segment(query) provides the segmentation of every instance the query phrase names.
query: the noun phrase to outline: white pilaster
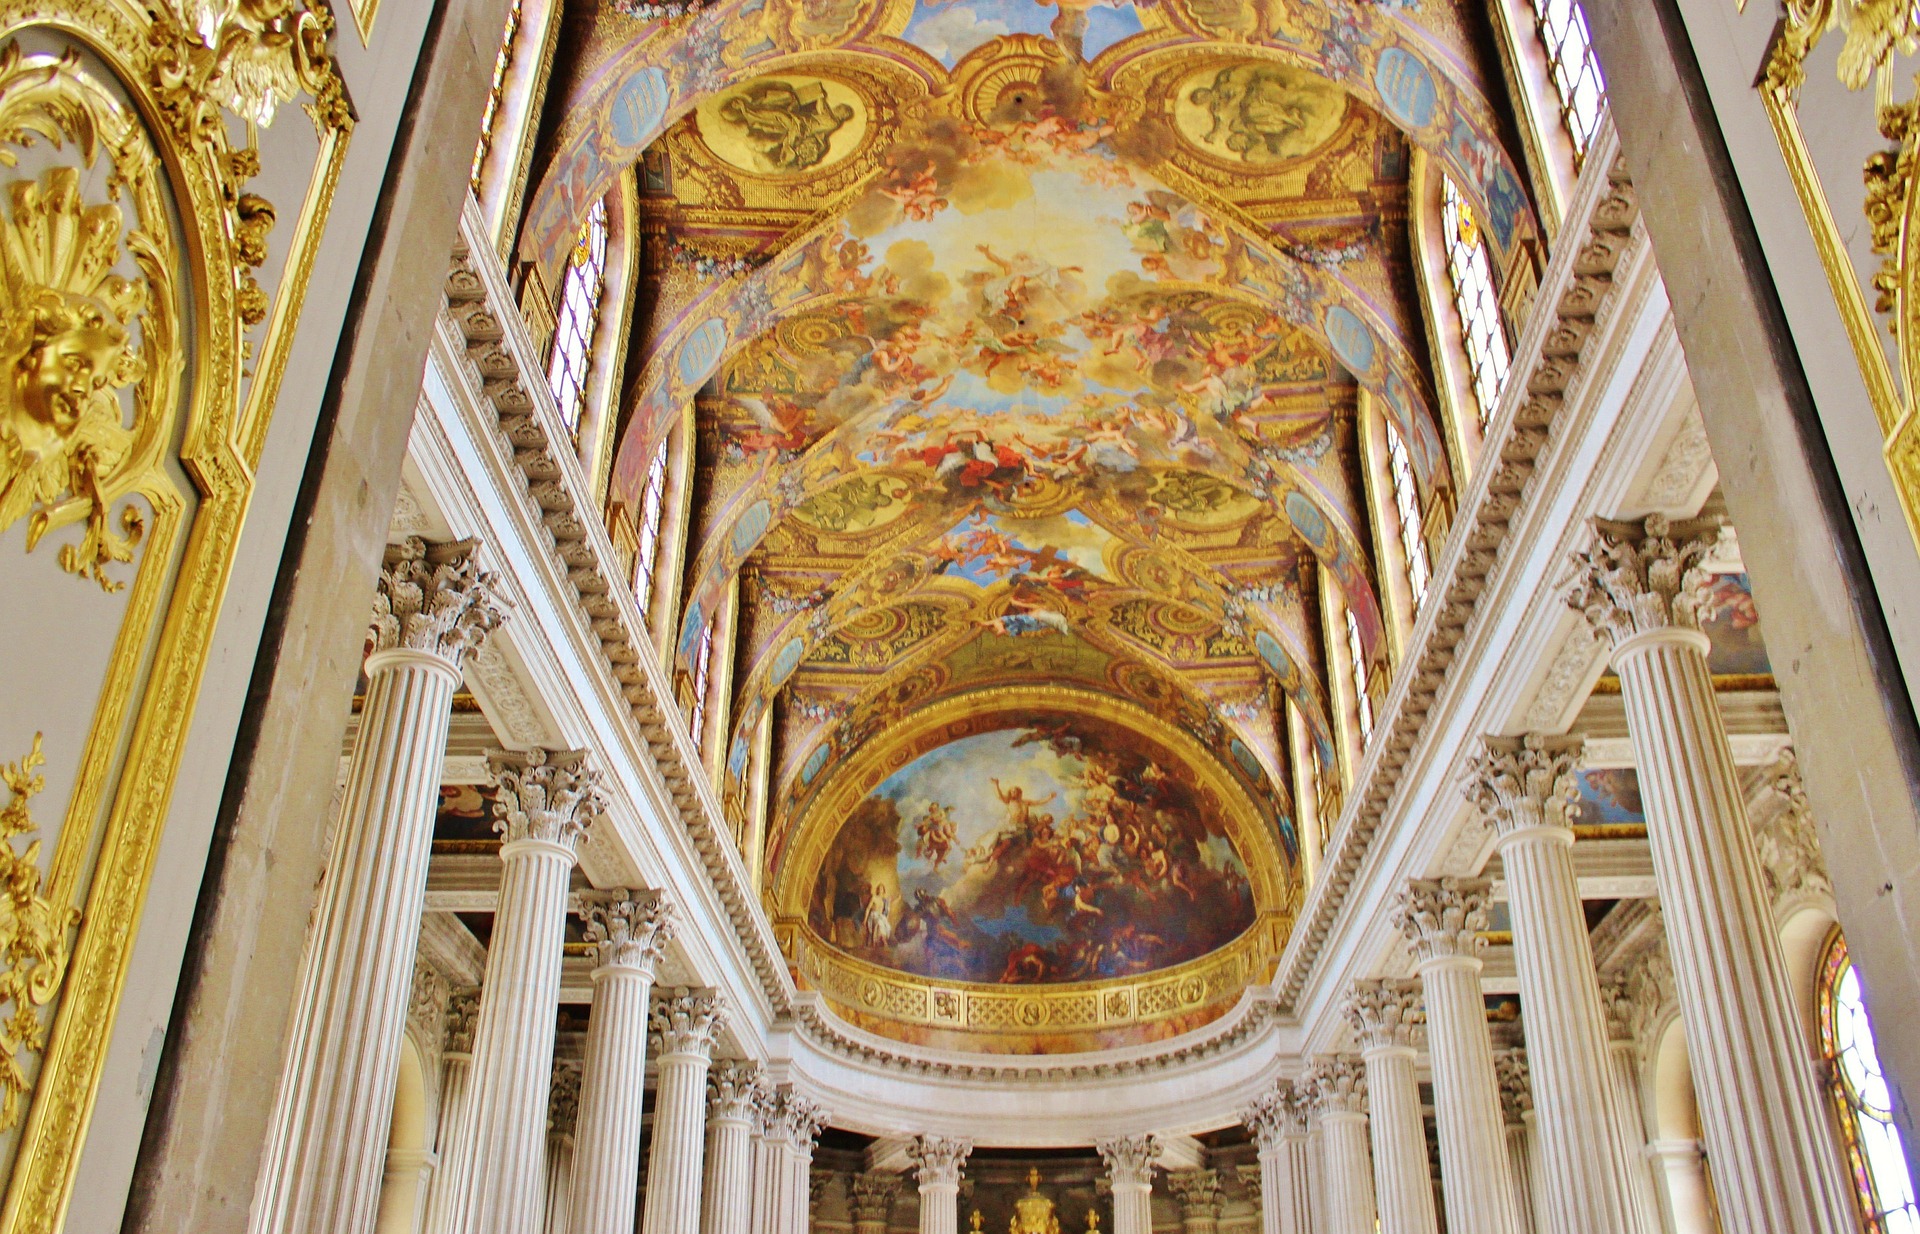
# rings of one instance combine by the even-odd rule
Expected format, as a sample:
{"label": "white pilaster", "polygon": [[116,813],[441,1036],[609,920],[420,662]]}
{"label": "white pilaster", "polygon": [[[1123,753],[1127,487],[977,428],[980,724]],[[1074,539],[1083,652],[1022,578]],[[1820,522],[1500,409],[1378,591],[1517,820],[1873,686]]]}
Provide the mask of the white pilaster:
{"label": "white pilaster", "polygon": [[371,631],[374,649],[364,663],[368,685],[293,1018],[290,1052],[276,1098],[251,1228],[264,1234],[365,1234],[374,1228],[386,1165],[387,1131],[392,1112],[451,707],[465,655],[504,619],[492,595],[495,579],[478,568],[474,541],[431,545],[415,538],[388,549],[377,589]]}
{"label": "white pilaster", "polygon": [[958,1195],[964,1165],[973,1148],[971,1139],[931,1136],[922,1136],[910,1147],[910,1155],[915,1164],[919,1193],[919,1234],[958,1234]]}
{"label": "white pilaster", "polygon": [[594,985],[575,1139],[571,1200],[571,1234],[632,1234],[637,1198],[651,992],[658,961],[672,935],[671,907],[658,893],[614,890],[582,896],[581,913],[587,938],[595,949]]}
{"label": "white pilaster", "polygon": [[1309,1106],[1306,1094],[1293,1081],[1281,1080],[1242,1114],[1242,1122],[1256,1135],[1261,1181],[1261,1234],[1313,1234],[1311,1147],[1307,1123]]}
{"label": "white pilaster", "polygon": [[495,828],[503,834],[501,892],[489,946],[475,1042],[470,1091],[473,1156],[458,1234],[511,1234],[538,1229],[545,1196],[545,1133],[569,881],[579,837],[604,806],[597,784],[599,775],[585,766],[583,752],[556,753],[535,749],[520,757],[495,755],[492,766],[501,790],[495,803]]}
{"label": "white pilaster", "polygon": [[753,1144],[756,1125],[755,1103],[760,1099],[764,1082],[757,1064],[724,1060],[711,1066],[708,1076],[706,1171],[703,1193],[702,1234],[752,1234],[753,1180]]}
{"label": "white pilaster", "polygon": [[1217,1234],[1222,1198],[1220,1180],[1217,1171],[1206,1169],[1168,1171],[1167,1178],[1168,1190],[1181,1208],[1182,1234]]}
{"label": "white pilaster", "polygon": [[424,1234],[450,1234],[465,1192],[472,1155],[469,1096],[472,1041],[477,1018],[480,993],[478,986],[452,992],[448,1000],[436,1146],[439,1161],[431,1181],[426,1217],[422,1227]]}
{"label": "white pilaster", "polygon": [[1400,980],[1366,980],[1355,983],[1346,1009],[1365,1063],[1375,1194],[1381,1234],[1436,1234],[1438,1227],[1416,1074],[1414,1040],[1420,1015],[1418,983]]}
{"label": "white pilaster", "polygon": [[1518,1234],[1519,1220],[1513,1202],[1503,1126],[1481,985],[1480,931],[1485,928],[1489,885],[1484,880],[1413,880],[1403,894],[1397,920],[1411,947],[1423,989],[1448,1228],[1478,1234]]}
{"label": "white pilaster", "polygon": [[1692,1058],[1700,1120],[1723,1224],[1744,1234],[1843,1234],[1858,1227],[1830,1117],[1807,1056],[1738,778],[1706,660],[1709,642],[1698,629],[1699,563],[1711,546],[1715,528],[1673,528],[1657,514],[1638,525],[1595,522],[1590,547],[1574,558],[1582,573],[1569,600],[1612,645],[1649,824],[1649,836],[1683,1022],[1690,1041],[1714,1044]]}
{"label": "white pilaster", "polygon": [[706,1134],[707,1081],[715,1035],[723,1025],[724,1013],[716,992],[679,989],[665,992],[655,1003],[650,1020],[657,1067],[656,1093],[642,1230],[647,1234],[699,1234]]}
{"label": "white pilaster", "polygon": [[1114,1212],[1113,1234],[1152,1234],[1151,1197],[1153,1167],[1160,1150],[1158,1139],[1151,1134],[1101,1141],[1095,1146],[1107,1169]]}
{"label": "white pilaster", "polygon": [[1639,1213],[1630,1203],[1633,1162],[1621,1140],[1606,1043],[1606,1021],[1571,853],[1574,837],[1565,812],[1579,797],[1575,773],[1582,746],[1580,738],[1531,734],[1521,738],[1482,737],[1482,750],[1469,764],[1463,786],[1469,799],[1495,827],[1507,886],[1535,1112],[1539,1119],[1541,1167],[1557,1200],[1551,1224],[1555,1234],[1657,1234],[1640,1226]]}
{"label": "white pilaster", "polygon": [[1328,1056],[1315,1060],[1302,1083],[1310,1097],[1314,1129],[1320,1141],[1320,1185],[1314,1211],[1320,1234],[1375,1234],[1376,1214],[1368,1138],[1365,1064],[1350,1056]]}

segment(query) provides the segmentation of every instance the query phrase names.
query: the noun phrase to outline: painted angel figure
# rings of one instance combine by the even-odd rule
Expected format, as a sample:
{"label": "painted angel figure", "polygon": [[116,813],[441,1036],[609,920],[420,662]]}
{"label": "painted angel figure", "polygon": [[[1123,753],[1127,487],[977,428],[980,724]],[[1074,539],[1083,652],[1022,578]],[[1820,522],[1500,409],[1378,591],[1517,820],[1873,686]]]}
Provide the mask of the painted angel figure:
{"label": "painted angel figure", "polygon": [[917,842],[915,852],[918,858],[931,861],[933,868],[938,870],[948,858],[957,839],[957,825],[947,807],[937,802],[932,802],[916,825]]}

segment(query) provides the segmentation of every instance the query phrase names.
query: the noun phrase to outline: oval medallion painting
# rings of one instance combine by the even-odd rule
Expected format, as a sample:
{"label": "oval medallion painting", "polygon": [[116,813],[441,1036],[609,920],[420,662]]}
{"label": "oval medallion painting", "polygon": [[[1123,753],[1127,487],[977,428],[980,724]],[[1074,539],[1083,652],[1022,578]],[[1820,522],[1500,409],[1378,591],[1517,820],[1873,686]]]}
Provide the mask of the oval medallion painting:
{"label": "oval medallion painting", "polygon": [[1217,798],[1179,757],[1130,728],[1081,714],[1061,714],[964,736],[918,755],[878,784],[849,815],[823,861],[810,903],[810,924],[819,938],[872,963],[933,979],[1008,984],[1077,982],[1129,977],[1192,960],[1226,945],[1254,925],[1256,908],[1247,870],[1228,835]]}

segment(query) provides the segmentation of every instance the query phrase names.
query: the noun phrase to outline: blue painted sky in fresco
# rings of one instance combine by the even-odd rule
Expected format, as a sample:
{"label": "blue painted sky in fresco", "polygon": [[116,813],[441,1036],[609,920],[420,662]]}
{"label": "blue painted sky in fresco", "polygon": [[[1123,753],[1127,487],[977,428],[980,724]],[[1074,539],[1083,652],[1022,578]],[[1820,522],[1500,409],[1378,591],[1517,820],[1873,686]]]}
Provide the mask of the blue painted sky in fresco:
{"label": "blue painted sky in fresco", "polygon": [[[994,38],[1011,33],[1048,34],[1059,11],[1054,5],[1034,0],[922,0],[904,33],[904,38],[932,54],[950,68],[968,52]],[[1087,30],[1083,43],[1084,54],[1090,59],[1142,28],[1140,18],[1130,3],[1112,7],[1097,4],[1087,10]]]}

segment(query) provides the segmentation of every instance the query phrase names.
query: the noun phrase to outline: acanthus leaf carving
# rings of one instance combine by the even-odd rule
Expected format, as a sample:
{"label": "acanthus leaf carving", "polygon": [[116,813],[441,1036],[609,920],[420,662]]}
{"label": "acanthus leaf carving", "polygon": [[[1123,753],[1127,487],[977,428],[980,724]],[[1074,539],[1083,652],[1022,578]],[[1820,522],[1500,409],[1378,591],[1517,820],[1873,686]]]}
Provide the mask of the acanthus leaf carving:
{"label": "acanthus leaf carving", "polygon": [[1462,774],[1462,790],[1470,802],[1505,836],[1530,827],[1566,827],[1568,810],[1578,797],[1576,776],[1584,743],[1580,737],[1530,733],[1520,737],[1481,736],[1481,751],[1469,758]]}
{"label": "acanthus leaf carving", "polygon": [[1698,630],[1698,608],[1706,575],[1698,566],[1714,547],[1719,524],[1707,522],[1675,524],[1664,515],[1652,514],[1637,524],[1590,519],[1591,535],[1588,547],[1570,555],[1575,574],[1568,595],[1570,606],[1583,614],[1595,632],[1608,635],[1615,646],[1637,634],[1671,628]]}
{"label": "acanthus leaf carving", "polygon": [[[679,1054],[710,1056],[716,1035],[725,1025],[725,1010],[716,991],[679,988],[665,992],[655,1000],[650,1014],[651,1050],[656,1056]],[[791,1103],[790,1099],[782,1103],[781,1116],[785,1116],[785,1106]]]}
{"label": "acanthus leaf carving", "polygon": [[44,789],[42,735],[36,733],[30,751],[17,763],[0,766],[0,777],[9,791],[9,802],[0,809],[0,878],[7,910],[0,924],[0,953],[7,967],[0,971],[0,1006],[11,1006],[11,1014],[0,1020],[0,1131],[19,1124],[32,1083],[21,1060],[23,1055],[36,1056],[46,1047],[46,1029],[41,1016],[64,980],[69,959],[70,935],[82,915],[77,908],[58,906],[45,896],[40,860],[41,839],[32,839],[24,850],[16,851],[12,843],[39,830],[29,811],[29,802]]}
{"label": "acanthus leaf carving", "polygon": [[600,966],[643,969],[650,979],[661,956],[674,935],[673,905],[658,891],[613,891],[589,893],[582,898],[581,911],[587,941],[595,947],[595,963]]}
{"label": "acanthus leaf carving", "polygon": [[1351,990],[1346,1008],[1346,1016],[1363,1050],[1394,1047],[1413,1047],[1423,1017],[1420,983],[1406,979],[1367,979],[1356,982]]}
{"label": "acanthus leaf carving", "polygon": [[504,621],[503,601],[497,599],[497,578],[479,567],[477,542],[470,540],[438,545],[413,536],[387,549],[378,583],[370,631],[375,651],[402,648],[434,654],[460,667],[473,649]]}
{"label": "acanthus leaf carving", "polygon": [[1411,880],[1401,895],[1394,917],[1418,963],[1454,956],[1475,957],[1484,944],[1481,932],[1487,928],[1491,886],[1487,880],[1447,878],[1436,880]]}

